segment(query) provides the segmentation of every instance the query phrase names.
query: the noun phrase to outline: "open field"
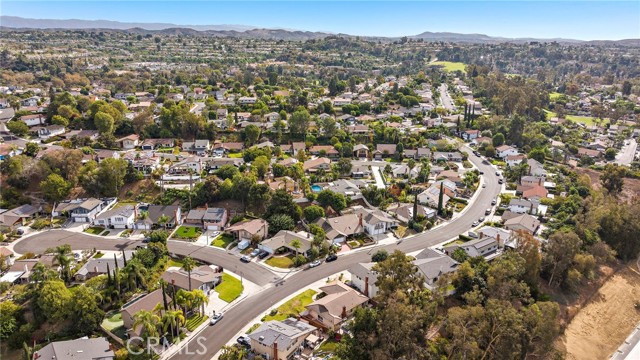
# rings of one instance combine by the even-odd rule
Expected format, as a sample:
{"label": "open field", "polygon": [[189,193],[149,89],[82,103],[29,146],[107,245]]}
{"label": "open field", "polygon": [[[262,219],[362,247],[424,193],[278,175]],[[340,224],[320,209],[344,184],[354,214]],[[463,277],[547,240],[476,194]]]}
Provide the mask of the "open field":
{"label": "open field", "polygon": [[[582,123],[588,126],[591,126],[596,124],[595,120],[598,120],[594,117],[586,116],[566,115],[565,117],[567,121],[568,120],[578,123]],[[556,113],[549,111],[545,111],[548,119],[555,117],[557,117]],[[601,125],[608,123],[609,119],[604,119],[601,123]]]}
{"label": "open field", "polygon": [[640,312],[634,305],[640,301],[640,274],[634,262],[624,267],[610,278],[578,313],[568,325],[561,340],[561,345],[566,353],[566,359],[572,360],[607,359],[621,344],[640,321]]}
{"label": "open field", "polygon": [[442,66],[446,72],[453,72],[457,71],[466,72],[465,68],[466,64],[459,62],[440,61],[436,61],[429,64],[431,66]]}

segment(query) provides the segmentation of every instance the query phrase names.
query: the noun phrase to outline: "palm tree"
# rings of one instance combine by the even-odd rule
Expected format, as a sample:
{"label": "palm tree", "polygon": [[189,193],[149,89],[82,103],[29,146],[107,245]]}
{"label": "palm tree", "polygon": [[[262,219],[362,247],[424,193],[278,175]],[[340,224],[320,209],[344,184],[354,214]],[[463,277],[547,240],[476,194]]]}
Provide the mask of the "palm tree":
{"label": "palm tree", "polygon": [[60,272],[62,279],[67,283],[70,279],[70,264],[71,260],[67,255],[71,252],[70,245],[62,245],[56,247],[54,253],[54,264],[60,265]]}
{"label": "palm tree", "polygon": [[198,307],[199,309],[200,315],[204,315],[205,311],[204,309],[206,304],[208,304],[209,300],[209,298],[203,291],[199,289],[196,289],[192,291],[193,297],[193,306],[194,308]]}
{"label": "palm tree", "polygon": [[176,310],[174,311],[169,311],[165,312],[162,318],[163,330],[165,333],[169,327],[170,328],[172,337],[179,337],[180,333],[180,328],[186,321],[185,317],[182,310]]}
{"label": "palm tree", "polygon": [[192,258],[187,256],[183,260],[183,262],[182,269],[188,272],[189,291],[191,291],[191,272],[194,268],[195,266],[195,262]]}
{"label": "palm tree", "polygon": [[145,340],[151,337],[156,337],[160,334],[158,332],[158,328],[160,321],[160,317],[147,310],[140,310],[134,315],[133,319],[134,319],[133,327],[135,330],[138,326],[142,327],[141,335]]}
{"label": "palm tree", "polygon": [[138,288],[138,286],[146,287],[146,283],[145,276],[147,271],[145,267],[137,260],[131,260],[128,264],[124,269],[128,283],[129,290],[133,290]]}
{"label": "palm tree", "polygon": [[291,241],[289,245],[294,248],[296,253],[296,258],[298,255],[298,251],[302,245],[302,244],[299,239],[295,239]]}
{"label": "palm tree", "polygon": [[158,219],[158,224],[162,226],[166,231],[167,224],[169,221],[170,220],[169,217],[164,214],[162,214]]}
{"label": "palm tree", "polygon": [[192,292],[183,290],[184,289],[181,289],[177,292],[176,297],[176,303],[182,308],[184,313],[186,314],[187,313],[193,309],[194,298],[194,294]]}

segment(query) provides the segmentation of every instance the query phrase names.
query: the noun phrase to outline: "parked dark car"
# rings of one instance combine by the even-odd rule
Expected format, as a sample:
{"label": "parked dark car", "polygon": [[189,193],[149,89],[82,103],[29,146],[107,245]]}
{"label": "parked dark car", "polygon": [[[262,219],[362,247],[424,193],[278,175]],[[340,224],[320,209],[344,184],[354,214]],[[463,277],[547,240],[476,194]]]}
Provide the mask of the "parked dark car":
{"label": "parked dark car", "polygon": [[241,336],[237,338],[237,342],[241,345],[243,345],[249,347],[250,347],[250,338],[247,336]]}
{"label": "parked dark car", "polygon": [[328,256],[327,255],[326,262],[331,262],[337,260],[337,258],[338,258],[336,254],[332,254]]}
{"label": "parked dark car", "polygon": [[266,258],[269,254],[270,253],[264,250],[261,250],[259,254],[258,253],[258,258],[261,259],[262,259]]}

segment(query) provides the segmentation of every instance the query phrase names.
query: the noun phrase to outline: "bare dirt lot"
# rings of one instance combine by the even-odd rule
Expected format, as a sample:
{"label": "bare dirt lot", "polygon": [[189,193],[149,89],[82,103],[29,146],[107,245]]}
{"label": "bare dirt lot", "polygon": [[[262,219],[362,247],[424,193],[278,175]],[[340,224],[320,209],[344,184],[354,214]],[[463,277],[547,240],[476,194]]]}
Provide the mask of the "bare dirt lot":
{"label": "bare dirt lot", "polygon": [[[622,194],[622,199],[632,199],[640,194],[640,179],[624,178],[624,184]],[[601,188],[600,181],[600,176],[601,172],[590,169],[584,168],[575,168],[574,170],[580,175],[588,175],[594,188],[599,189]]]}
{"label": "bare dirt lot", "polygon": [[573,360],[606,360],[620,345],[640,321],[640,310],[635,308],[635,304],[640,302],[640,273],[634,261],[629,265],[624,267],[608,279],[598,291],[576,315],[568,325],[559,345],[562,351],[566,353],[566,359]]}

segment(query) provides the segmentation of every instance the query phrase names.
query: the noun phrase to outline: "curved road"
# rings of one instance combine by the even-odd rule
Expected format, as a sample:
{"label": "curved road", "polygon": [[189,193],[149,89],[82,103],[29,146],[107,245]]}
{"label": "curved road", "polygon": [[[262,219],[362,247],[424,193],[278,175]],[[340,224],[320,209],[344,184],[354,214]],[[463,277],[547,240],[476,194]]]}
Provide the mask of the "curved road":
{"label": "curved road", "polygon": [[[206,327],[198,336],[192,337],[179,353],[175,354],[172,359],[209,360],[237,333],[247,324],[281,300],[295,293],[300,289],[322,279],[349,268],[355,263],[371,261],[371,251],[362,251],[340,256],[333,263],[326,263],[318,267],[297,272],[283,278],[275,277],[273,273],[254,263],[244,264],[240,263],[239,258],[222,251],[209,248],[202,248],[187,243],[171,241],[168,244],[169,251],[178,255],[188,255],[208,263],[216,264],[242,274],[247,279],[261,286],[274,283],[260,292],[245,299],[226,312],[224,318],[215,326]],[[500,193],[500,186],[493,167],[481,163],[481,159],[473,155],[470,149],[466,149],[469,154],[469,160],[485,173],[483,179],[487,186],[481,189],[475,201],[470,204],[463,215],[441,227],[406,238],[399,244],[375,247],[370,249],[384,248],[390,252],[397,249],[407,253],[420,250],[444,242],[470,229],[473,222],[483,216],[486,209],[491,206],[491,200]],[[103,239],[87,235],[58,230],[45,232],[23,240],[15,246],[16,253],[41,252],[47,248],[62,244],[70,244],[73,249],[97,248],[102,249],[134,248],[138,242]],[[207,350],[203,352],[200,344],[204,344]]]}

